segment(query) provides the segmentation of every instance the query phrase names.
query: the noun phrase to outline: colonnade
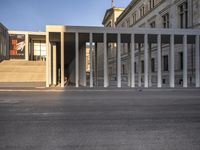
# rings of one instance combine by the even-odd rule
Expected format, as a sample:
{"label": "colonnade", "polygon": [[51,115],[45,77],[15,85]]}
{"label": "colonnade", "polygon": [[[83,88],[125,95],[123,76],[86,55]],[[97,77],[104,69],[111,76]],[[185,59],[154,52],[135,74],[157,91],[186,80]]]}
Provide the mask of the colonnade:
{"label": "colonnade", "polygon": [[[176,33],[167,34],[169,38],[170,36],[169,43],[169,87],[174,88],[175,86],[175,39]],[[136,33],[124,33],[130,35],[131,39],[130,46],[130,84],[129,84],[132,88],[136,87],[135,61],[135,55],[137,39],[138,32]],[[144,46],[144,87],[147,88],[149,87],[149,37],[153,33],[141,33],[143,39],[142,39]],[[162,87],[162,36],[165,34],[155,32],[154,36],[156,36],[156,42],[153,44],[157,44],[157,83],[157,87],[160,88]],[[188,45],[188,38],[191,36],[182,32],[184,34],[177,34],[182,37],[183,51],[183,87],[188,87]],[[104,81],[103,85],[105,88],[109,86],[108,69],[108,52],[107,54],[108,49],[107,45],[108,41],[108,36],[109,32],[102,32],[103,42],[103,58],[97,58],[99,59],[103,59],[104,77]],[[117,46],[117,87],[120,88],[122,87],[121,80],[122,79],[121,74],[121,46],[122,36],[123,32],[114,32],[117,36],[116,44]],[[82,31],[76,31],[75,34],[75,87],[79,87],[80,83],[79,74],[83,69],[80,68],[79,61],[79,34]],[[200,69],[199,62],[200,64],[199,57],[199,34],[193,36],[195,40],[195,77],[196,88],[200,86]],[[65,67],[64,58],[65,51],[64,46],[64,32],[62,31],[60,35],[61,53],[60,52],[61,62],[61,87],[65,87],[65,76],[64,71]],[[92,89],[94,81],[93,72],[94,65],[92,60],[93,58],[93,35],[97,32],[93,31],[88,33],[89,34],[90,62],[90,86]],[[52,68],[48,66],[51,65],[51,62],[47,61],[47,72]],[[140,87],[141,83],[140,78],[138,78],[138,84]],[[56,77],[55,68],[53,75],[55,79]],[[48,42],[49,40],[49,33],[46,37]],[[48,73],[47,74],[47,79],[51,78]],[[47,86],[51,85],[48,82],[50,80],[47,81]],[[47,57],[50,57],[50,51]],[[46,46],[49,46],[49,41]]]}

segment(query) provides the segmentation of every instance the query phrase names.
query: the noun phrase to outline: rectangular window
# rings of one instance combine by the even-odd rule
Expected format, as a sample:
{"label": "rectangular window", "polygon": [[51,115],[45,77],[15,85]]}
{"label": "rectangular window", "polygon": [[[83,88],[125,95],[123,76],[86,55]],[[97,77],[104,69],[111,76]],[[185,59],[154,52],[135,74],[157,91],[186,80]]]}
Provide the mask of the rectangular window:
{"label": "rectangular window", "polygon": [[122,74],[125,75],[125,64],[123,64],[122,67]]}
{"label": "rectangular window", "polygon": [[126,27],[125,26],[125,22],[123,23],[122,24],[122,28]]}
{"label": "rectangular window", "polygon": [[180,63],[179,69],[182,70],[183,70],[183,52],[180,52],[179,55],[179,65]]}
{"label": "rectangular window", "polygon": [[156,25],[155,21],[154,21],[150,23],[150,27],[153,28],[157,27],[156,26]]}
{"label": "rectangular window", "polygon": [[135,62],[134,64],[135,68],[134,67],[135,70],[135,74],[137,71],[137,63]]}
{"label": "rectangular window", "polygon": [[151,71],[154,72],[155,72],[155,59],[153,57],[151,60]]}
{"label": "rectangular window", "polygon": [[140,8],[140,17],[143,17],[145,13],[145,8],[143,4]]}
{"label": "rectangular window", "polygon": [[133,15],[133,25],[137,20],[136,16],[137,18],[136,13],[136,11]]}
{"label": "rectangular window", "polygon": [[188,3],[186,0],[185,2],[178,6],[179,12],[179,22],[180,28],[188,28]]}
{"label": "rectangular window", "polygon": [[169,13],[166,13],[166,14],[162,16],[163,24],[163,28],[169,28]]}
{"label": "rectangular window", "polygon": [[164,71],[168,71],[168,56],[166,55],[164,56],[163,57],[163,69]]}
{"label": "rectangular window", "polygon": [[126,23],[127,21],[127,28],[131,27],[130,26],[130,19],[127,19]]}
{"label": "rectangular window", "polygon": [[154,8],[155,6],[155,0],[151,0],[149,1],[150,5],[150,10]]}
{"label": "rectangular window", "polygon": [[144,73],[144,61],[142,59],[141,64],[141,72]]}

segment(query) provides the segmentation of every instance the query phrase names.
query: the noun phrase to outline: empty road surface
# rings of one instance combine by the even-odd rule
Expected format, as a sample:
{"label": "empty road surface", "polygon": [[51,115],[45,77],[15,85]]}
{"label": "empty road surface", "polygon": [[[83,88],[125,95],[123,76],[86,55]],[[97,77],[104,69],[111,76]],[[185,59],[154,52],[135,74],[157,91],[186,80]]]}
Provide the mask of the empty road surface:
{"label": "empty road surface", "polygon": [[142,91],[136,90],[116,90],[74,90],[53,92],[41,91],[26,92],[20,91],[0,92],[0,149],[3,150],[200,150],[200,90],[196,89],[162,90],[146,90]]}

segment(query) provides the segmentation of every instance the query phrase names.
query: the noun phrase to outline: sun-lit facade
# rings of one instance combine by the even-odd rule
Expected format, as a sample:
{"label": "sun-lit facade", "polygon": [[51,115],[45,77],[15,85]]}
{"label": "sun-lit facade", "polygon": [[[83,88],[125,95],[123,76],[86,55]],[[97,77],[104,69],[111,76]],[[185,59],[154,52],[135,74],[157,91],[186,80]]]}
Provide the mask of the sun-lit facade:
{"label": "sun-lit facade", "polygon": [[[103,19],[103,27],[60,26],[46,25],[46,32],[7,31],[7,47],[3,49],[7,55],[4,59],[32,62],[36,66],[33,62],[45,62],[40,65],[47,68],[41,72],[41,76],[45,76],[46,87],[57,86],[63,87],[68,86],[83,87],[87,86],[92,87],[107,87],[112,86],[120,88],[123,87],[159,87],[157,88],[166,87],[200,87],[199,37],[200,33],[199,27],[200,15],[195,6],[200,6],[200,2],[194,0],[191,6],[191,1],[182,0],[178,1],[160,0],[133,0],[126,9],[113,7],[107,10]],[[33,74],[40,76],[40,74],[36,74],[39,68]],[[2,54],[2,43],[1,45],[1,52]],[[192,15],[194,18],[188,17]]]}
{"label": "sun-lit facade", "polygon": [[[116,20],[114,27],[129,28],[147,28],[166,29],[170,28],[175,29],[200,29],[200,14],[198,9],[200,6],[200,0],[178,0],[174,1],[168,0],[133,0],[120,15]],[[138,43],[140,44],[136,44],[135,65],[135,71],[138,85],[141,86],[144,82],[144,47],[143,43]],[[183,82],[183,63],[184,65],[183,57],[184,57],[183,53],[184,47],[180,44],[176,44],[175,47],[175,82],[177,86],[182,86]],[[157,79],[157,49],[155,44],[148,43],[149,55],[149,86],[155,86]],[[162,75],[162,81],[163,85],[169,85],[169,76],[170,54],[170,49],[169,44],[162,44],[162,55],[161,59]],[[188,44],[188,50],[187,54],[188,60],[187,64],[188,78],[188,82],[191,86],[195,84],[195,48],[193,44]],[[129,58],[130,48],[128,44],[125,43],[121,45],[121,53],[123,58],[121,66],[122,70],[122,78],[123,82],[128,82],[130,79]],[[111,80],[116,81],[117,77],[116,70],[116,47],[110,47],[109,60],[109,72]],[[109,18],[106,20],[104,19],[103,23],[105,27],[113,19]],[[110,16],[114,14],[116,12],[111,12]]]}

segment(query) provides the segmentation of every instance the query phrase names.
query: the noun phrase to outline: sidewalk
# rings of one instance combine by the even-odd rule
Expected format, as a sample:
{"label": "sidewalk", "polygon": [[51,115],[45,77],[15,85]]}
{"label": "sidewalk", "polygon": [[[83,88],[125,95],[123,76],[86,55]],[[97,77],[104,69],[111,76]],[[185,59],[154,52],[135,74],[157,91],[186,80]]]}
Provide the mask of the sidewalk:
{"label": "sidewalk", "polygon": [[122,88],[118,88],[115,86],[111,86],[107,88],[102,87],[104,86],[89,88],[91,87],[85,87],[79,86],[81,87],[77,88],[73,86],[69,86],[64,88],[58,87],[51,87],[47,88],[45,87],[45,83],[0,83],[0,92],[18,91],[25,92],[54,92],[73,91],[103,91],[101,92],[106,91],[136,91],[140,92],[145,91],[176,91],[195,90],[199,90],[200,92],[200,88],[191,87],[185,88],[178,86],[180,87],[171,88],[167,87],[157,88],[156,86],[147,88],[141,87],[129,88],[131,87],[126,86],[122,86]]}

